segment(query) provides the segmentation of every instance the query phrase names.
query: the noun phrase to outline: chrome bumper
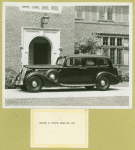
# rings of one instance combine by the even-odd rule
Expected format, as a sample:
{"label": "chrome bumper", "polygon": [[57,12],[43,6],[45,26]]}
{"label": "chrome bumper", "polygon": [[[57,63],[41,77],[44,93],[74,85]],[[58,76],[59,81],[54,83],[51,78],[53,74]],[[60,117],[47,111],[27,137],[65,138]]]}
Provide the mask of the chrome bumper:
{"label": "chrome bumper", "polygon": [[16,81],[15,84],[17,86],[22,86],[23,85],[23,81]]}

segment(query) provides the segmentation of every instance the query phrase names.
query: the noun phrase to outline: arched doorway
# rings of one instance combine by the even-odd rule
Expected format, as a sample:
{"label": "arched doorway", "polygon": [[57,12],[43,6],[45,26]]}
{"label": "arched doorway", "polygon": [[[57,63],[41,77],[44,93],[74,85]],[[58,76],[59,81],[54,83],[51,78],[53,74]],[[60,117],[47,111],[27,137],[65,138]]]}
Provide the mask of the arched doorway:
{"label": "arched doorway", "polygon": [[42,37],[37,37],[35,38],[30,42],[29,47],[29,65],[38,64],[51,64],[51,46],[49,42],[46,38]]}

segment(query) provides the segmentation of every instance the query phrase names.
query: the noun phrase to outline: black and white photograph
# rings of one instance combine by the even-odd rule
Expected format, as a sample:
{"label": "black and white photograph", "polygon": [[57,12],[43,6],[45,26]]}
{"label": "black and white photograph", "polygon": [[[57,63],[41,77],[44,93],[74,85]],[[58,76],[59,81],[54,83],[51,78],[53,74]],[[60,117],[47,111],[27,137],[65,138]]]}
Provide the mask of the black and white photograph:
{"label": "black and white photograph", "polygon": [[132,3],[78,3],[42,3],[4,2],[3,5],[2,31],[3,75],[3,108],[63,108],[112,109],[132,109]]}

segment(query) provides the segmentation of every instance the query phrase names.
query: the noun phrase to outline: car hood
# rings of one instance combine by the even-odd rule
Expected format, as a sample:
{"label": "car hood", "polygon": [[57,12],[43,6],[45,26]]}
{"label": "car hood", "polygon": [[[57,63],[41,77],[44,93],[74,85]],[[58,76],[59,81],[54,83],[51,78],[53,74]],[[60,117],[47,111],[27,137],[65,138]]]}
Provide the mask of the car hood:
{"label": "car hood", "polygon": [[40,65],[24,65],[24,67],[32,69],[41,69],[39,68],[43,69],[41,68],[45,69],[46,68],[47,69],[52,68],[50,69],[55,68],[62,68],[64,66],[54,65],[50,65],[40,64],[42,65],[38,64]]}

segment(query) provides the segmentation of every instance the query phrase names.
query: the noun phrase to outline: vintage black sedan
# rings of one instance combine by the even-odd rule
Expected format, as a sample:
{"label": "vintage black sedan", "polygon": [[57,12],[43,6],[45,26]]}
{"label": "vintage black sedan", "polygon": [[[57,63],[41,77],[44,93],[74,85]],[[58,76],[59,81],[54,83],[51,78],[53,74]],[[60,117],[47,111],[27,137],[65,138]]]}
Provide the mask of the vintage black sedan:
{"label": "vintage black sedan", "polygon": [[57,62],[56,60],[56,65],[25,65],[17,76],[14,83],[23,90],[27,90],[30,92],[38,92],[42,89],[43,85],[45,87],[78,87],[82,86],[86,88],[87,89],[91,89],[95,87],[96,86],[98,90],[103,91],[108,90],[110,85],[114,85],[119,83],[120,81],[120,77],[118,74],[117,68],[113,67],[111,60],[108,57],[99,55],[73,55],[71,56],[64,56],[58,57]]}

